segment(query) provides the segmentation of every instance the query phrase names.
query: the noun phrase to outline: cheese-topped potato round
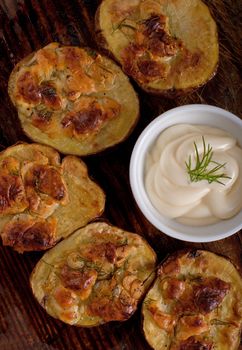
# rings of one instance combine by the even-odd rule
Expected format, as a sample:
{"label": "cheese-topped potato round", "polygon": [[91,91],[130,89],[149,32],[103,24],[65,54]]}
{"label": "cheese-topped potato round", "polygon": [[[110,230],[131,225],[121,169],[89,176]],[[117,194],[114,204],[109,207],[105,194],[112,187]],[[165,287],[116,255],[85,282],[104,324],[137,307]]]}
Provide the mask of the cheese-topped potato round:
{"label": "cheese-topped potato round", "polygon": [[100,215],[103,211],[105,203],[105,195],[101,188],[88,177],[86,165],[78,158],[74,156],[67,156],[61,160],[58,152],[47,146],[36,144],[26,144],[22,143],[10,147],[0,153],[0,234],[4,245],[8,245],[20,252],[47,249],[55,245],[58,240],[69,235],[78,228],[85,225],[91,220]]}
{"label": "cheese-topped potato round", "polygon": [[103,0],[96,14],[96,29],[99,36],[98,42],[105,48],[110,51],[121,64],[125,73],[131,76],[146,91],[165,95],[170,98],[197,88],[205,83],[215,74],[218,61],[218,42],[216,25],[207,6],[200,0],[131,0]]}
{"label": "cheese-topped potato round", "polygon": [[139,104],[137,96],[128,79],[114,62],[90,49],[86,48],[61,46],[56,43],[52,43],[47,46],[33,53],[18,63],[11,74],[9,81],[9,95],[18,112],[23,129],[29,137],[35,141],[49,145],[66,154],[85,155],[95,153],[120,142],[128,135],[136,123],[139,113]]}
{"label": "cheese-topped potato round", "polygon": [[179,252],[170,256],[158,269],[158,276],[153,286],[148,292],[142,305],[143,327],[146,339],[153,349],[158,350],[168,349],[173,350],[235,350],[239,349],[242,320],[242,279],[235,267],[229,260],[208,251],[194,250],[195,251]]}
{"label": "cheese-topped potato round", "polygon": [[125,321],[135,312],[138,303],[146,291],[153,279],[156,260],[156,254],[144,239],[139,235],[127,232],[102,222],[97,222],[88,225],[84,228],[80,229],[43,255],[33,271],[30,281],[33,293],[39,302],[50,315],[72,325],[89,327],[112,321]]}

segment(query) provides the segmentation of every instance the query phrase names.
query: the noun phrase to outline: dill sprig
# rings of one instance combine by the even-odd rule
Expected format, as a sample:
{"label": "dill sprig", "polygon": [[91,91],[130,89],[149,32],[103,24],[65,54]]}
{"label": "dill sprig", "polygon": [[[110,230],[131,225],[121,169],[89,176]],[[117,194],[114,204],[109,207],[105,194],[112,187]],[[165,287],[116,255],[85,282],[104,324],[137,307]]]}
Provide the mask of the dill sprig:
{"label": "dill sprig", "polygon": [[[187,171],[190,177],[190,182],[196,182],[204,180],[207,180],[209,184],[213,182],[216,182],[220,184],[224,185],[224,183],[220,181],[220,179],[231,178],[222,172],[218,173],[218,171],[225,167],[226,163],[221,164],[217,162],[212,159],[213,153],[212,147],[210,144],[206,145],[204,137],[202,136],[203,147],[203,151],[202,155],[199,155],[198,148],[196,142],[194,142],[195,154],[195,166],[196,167],[192,168],[191,154],[189,157],[188,161],[185,161]],[[207,168],[210,164],[214,164],[214,167]]]}
{"label": "dill sprig", "polygon": [[[131,20],[129,24],[129,22],[126,22],[127,18],[125,18],[120,21],[122,22],[119,22],[116,26],[112,25],[112,32],[111,34],[115,33],[118,30],[122,31],[123,28],[127,28],[129,29],[136,30],[135,22],[134,24]],[[123,31],[122,33],[124,34]]]}

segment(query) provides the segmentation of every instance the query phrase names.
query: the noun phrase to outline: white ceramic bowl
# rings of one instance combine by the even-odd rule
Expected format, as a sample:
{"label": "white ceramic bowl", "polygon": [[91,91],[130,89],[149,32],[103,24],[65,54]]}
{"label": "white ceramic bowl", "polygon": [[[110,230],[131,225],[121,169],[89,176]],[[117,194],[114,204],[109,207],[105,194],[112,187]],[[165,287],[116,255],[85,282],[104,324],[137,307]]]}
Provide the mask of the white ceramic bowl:
{"label": "white ceramic bowl", "polygon": [[197,105],[195,104],[178,107],[168,111],[159,116],[146,127],[138,139],[133,150],[130,163],[130,182],[132,191],[136,202],[146,218],[157,228],[164,233],[170,236],[181,240],[193,242],[208,242],[222,239],[231,235],[242,229],[242,211],[230,219],[222,220],[218,223],[199,227],[194,227],[182,224],[172,219],[167,218],[160,214],[150,201],[146,192],[144,184],[144,170],[145,158],[148,151],[162,131],[171,126],[177,124],[185,123],[192,124],[202,124],[223,129],[231,134],[237,139],[240,146],[242,147],[242,120],[231,113],[227,111],[217,107],[206,105]]}

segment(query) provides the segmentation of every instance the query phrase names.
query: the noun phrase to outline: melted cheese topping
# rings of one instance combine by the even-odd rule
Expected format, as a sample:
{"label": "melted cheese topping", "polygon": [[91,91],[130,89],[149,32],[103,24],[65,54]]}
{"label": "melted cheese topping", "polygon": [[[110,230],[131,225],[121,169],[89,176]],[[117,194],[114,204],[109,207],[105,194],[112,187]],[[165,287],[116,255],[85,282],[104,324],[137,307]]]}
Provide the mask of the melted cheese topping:
{"label": "melted cheese topping", "polygon": [[179,252],[171,256],[160,266],[157,279],[145,298],[142,310],[144,318],[144,330],[146,338],[154,350],[161,350],[167,348],[173,350],[189,350],[196,349],[211,350],[215,348],[221,350],[238,350],[242,323],[241,313],[242,289],[242,283],[240,275],[230,261],[206,251],[190,251],[186,252]]}
{"label": "melted cheese topping", "polygon": [[186,340],[192,336],[196,336],[206,332],[209,330],[209,326],[205,320],[204,321],[204,316],[200,315],[195,315],[197,316],[185,316],[181,317],[178,323],[178,325],[176,335],[177,340],[180,341]]}
{"label": "melted cheese topping", "polygon": [[117,117],[120,113],[120,104],[111,98],[97,95],[113,88],[116,77],[116,73],[106,67],[101,56],[86,50],[76,47],[64,47],[60,48],[58,44],[52,43],[36,52],[30,60],[21,65],[16,73],[16,84],[14,85],[13,98],[14,102],[24,115],[31,120],[32,125],[41,130],[52,137],[60,137],[66,134],[67,128],[67,136],[74,137],[79,139],[88,135],[97,133],[105,124],[110,119]]}
{"label": "melted cheese topping", "polygon": [[58,164],[51,164],[52,160],[40,153],[36,152],[35,156],[35,160],[20,160],[17,153],[15,157],[9,156],[3,158],[0,164],[0,215],[4,220],[7,215],[11,215],[2,227],[1,234],[4,245],[10,245],[20,252],[26,251],[46,249],[54,245],[56,240],[56,232],[57,222],[53,215],[59,206],[65,206],[69,200],[66,185],[63,178],[62,169]]}
{"label": "melted cheese topping", "polygon": [[20,175],[20,162],[16,158],[12,157],[8,157],[3,160],[0,164],[0,216],[1,216],[23,212],[28,206],[28,202],[26,196],[24,186],[22,179]]}
{"label": "melted cheese topping", "polygon": [[[33,278],[32,285],[39,301],[51,315],[60,319],[65,322],[82,326],[92,326],[111,321],[122,321],[128,319],[134,312],[140,299],[143,295],[151,282],[155,261],[154,253],[147,244],[137,235],[129,233],[103,223],[96,223],[89,225],[75,233],[51,250],[37,266]],[[73,313],[73,317],[71,318],[73,306],[77,306],[77,313]],[[67,312],[69,319],[65,316]]]}
{"label": "melted cheese topping", "polygon": [[5,225],[1,234],[3,245],[13,246],[12,247],[19,252],[39,250],[43,250],[47,249],[51,247],[55,244],[56,234],[56,229],[57,223],[55,218],[50,218],[47,220],[40,218],[35,218],[27,214],[24,214],[20,216],[15,216]]}
{"label": "melted cheese topping", "polygon": [[205,83],[214,72],[218,59],[218,47],[216,25],[212,18],[208,9],[202,1],[172,0],[168,1],[158,0],[136,0],[130,1],[106,0],[100,5],[99,18],[99,25],[105,38],[105,47],[110,50],[122,65],[124,71],[135,79],[145,89],[153,89],[159,92],[169,90],[170,95],[175,94],[174,89],[187,89]]}
{"label": "melted cheese topping", "polygon": [[[133,25],[135,30],[134,39],[129,45],[122,50],[121,55],[124,70],[127,74],[131,75],[141,83],[147,83],[159,80],[166,79],[171,69],[169,62],[179,54],[183,56],[185,51],[187,55],[189,50],[184,50],[183,45],[181,41],[171,36],[168,23],[169,21],[168,17],[161,14],[156,15],[154,12],[149,17],[137,24],[131,22],[130,27]],[[124,26],[126,24],[124,18]]]}
{"label": "melted cheese topping", "polygon": [[[66,318],[62,316],[64,308],[66,313],[69,309],[68,302],[72,308],[72,298],[79,300],[88,316],[101,319],[105,322],[113,320],[123,320],[128,318],[136,309],[138,300],[144,292],[142,282],[137,277],[135,271],[131,270],[127,271],[123,271],[124,266],[130,258],[130,252],[133,250],[127,249],[123,257],[123,262],[117,266],[118,250],[120,246],[116,237],[110,237],[113,242],[106,242],[99,239],[95,243],[88,243],[83,245],[80,250],[74,250],[67,255],[66,261],[55,267],[55,274],[57,268],[61,279],[51,292],[52,306],[60,319],[66,322]],[[64,298],[62,298],[63,292],[56,294],[56,288],[64,291]],[[69,320],[72,323],[77,321],[75,314],[74,318]],[[73,266],[73,261],[79,261],[79,267],[75,262]],[[46,292],[49,294],[48,282]],[[53,279],[50,273],[49,280]],[[58,307],[54,307],[57,301]]]}
{"label": "melted cheese topping", "polygon": [[[145,184],[148,195],[152,203],[161,214],[170,218],[178,219],[179,221],[188,225],[204,225],[216,222],[222,219],[227,219],[237,214],[242,209],[242,150],[237,144],[235,139],[228,133],[220,129],[199,125],[186,125],[180,124],[167,129],[160,135],[148,154],[146,160],[146,165]],[[203,152],[203,143],[202,138],[203,136],[206,144],[212,147],[213,153],[212,160],[226,165],[216,173],[224,173],[230,178],[225,178],[219,179],[223,184],[216,182],[210,183],[206,180],[195,182],[191,182],[185,165],[191,155],[192,168],[194,168],[196,156],[194,148],[194,141],[197,145],[198,151],[201,160]],[[214,163],[209,166],[215,167]]]}

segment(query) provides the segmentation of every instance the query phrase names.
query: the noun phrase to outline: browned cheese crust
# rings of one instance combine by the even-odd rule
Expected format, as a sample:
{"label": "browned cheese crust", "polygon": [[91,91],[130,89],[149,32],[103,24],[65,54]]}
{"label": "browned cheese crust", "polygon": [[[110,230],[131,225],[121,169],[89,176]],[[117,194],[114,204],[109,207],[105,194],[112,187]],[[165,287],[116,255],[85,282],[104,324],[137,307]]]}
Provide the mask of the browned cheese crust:
{"label": "browned cheese crust", "polygon": [[174,350],[210,350],[214,349],[225,350],[237,350],[239,346],[242,321],[242,281],[238,272],[231,262],[213,253],[198,250],[178,253],[171,256],[159,267],[157,279],[144,300],[142,311],[144,319],[143,324],[146,339],[155,350],[169,349]]}
{"label": "browned cheese crust", "polygon": [[80,326],[93,326],[111,321],[123,321],[128,319],[135,311],[140,300],[146,291],[154,277],[156,255],[149,245],[139,236],[101,222],[89,224],[89,225],[78,231],[44,255],[33,272],[31,279],[31,285],[36,298],[49,314],[69,324]]}
{"label": "browned cheese crust", "polygon": [[[139,106],[135,93],[124,74],[113,62],[88,48],[70,47],[61,47],[56,43],[52,43],[30,55],[18,63],[11,74],[9,82],[9,93],[13,103],[17,108],[24,131],[35,141],[50,145],[65,153],[83,155],[96,152],[118,142],[127,135],[134,125],[138,115]],[[132,95],[125,98],[125,94]],[[119,130],[115,130],[115,124]],[[131,100],[134,106],[130,105]]]}
{"label": "browned cheese crust", "polygon": [[[58,152],[48,147],[36,144],[18,144],[7,149],[0,154],[0,232],[3,244],[11,246],[18,252],[48,249],[54,245],[59,239],[68,235],[75,230],[100,214],[104,207],[105,198],[101,189],[93,182],[88,177],[86,168],[83,162],[76,157],[68,156],[61,163]],[[69,218],[73,222],[68,222]]]}
{"label": "browned cheese crust", "polygon": [[97,33],[101,37],[100,44],[109,50],[122,65],[124,71],[138,82],[145,90],[156,93],[161,93],[171,97],[198,87],[208,81],[215,73],[218,60],[218,44],[216,26],[205,4],[199,0],[190,1],[184,0],[137,0],[133,1],[103,0],[96,15]]}

